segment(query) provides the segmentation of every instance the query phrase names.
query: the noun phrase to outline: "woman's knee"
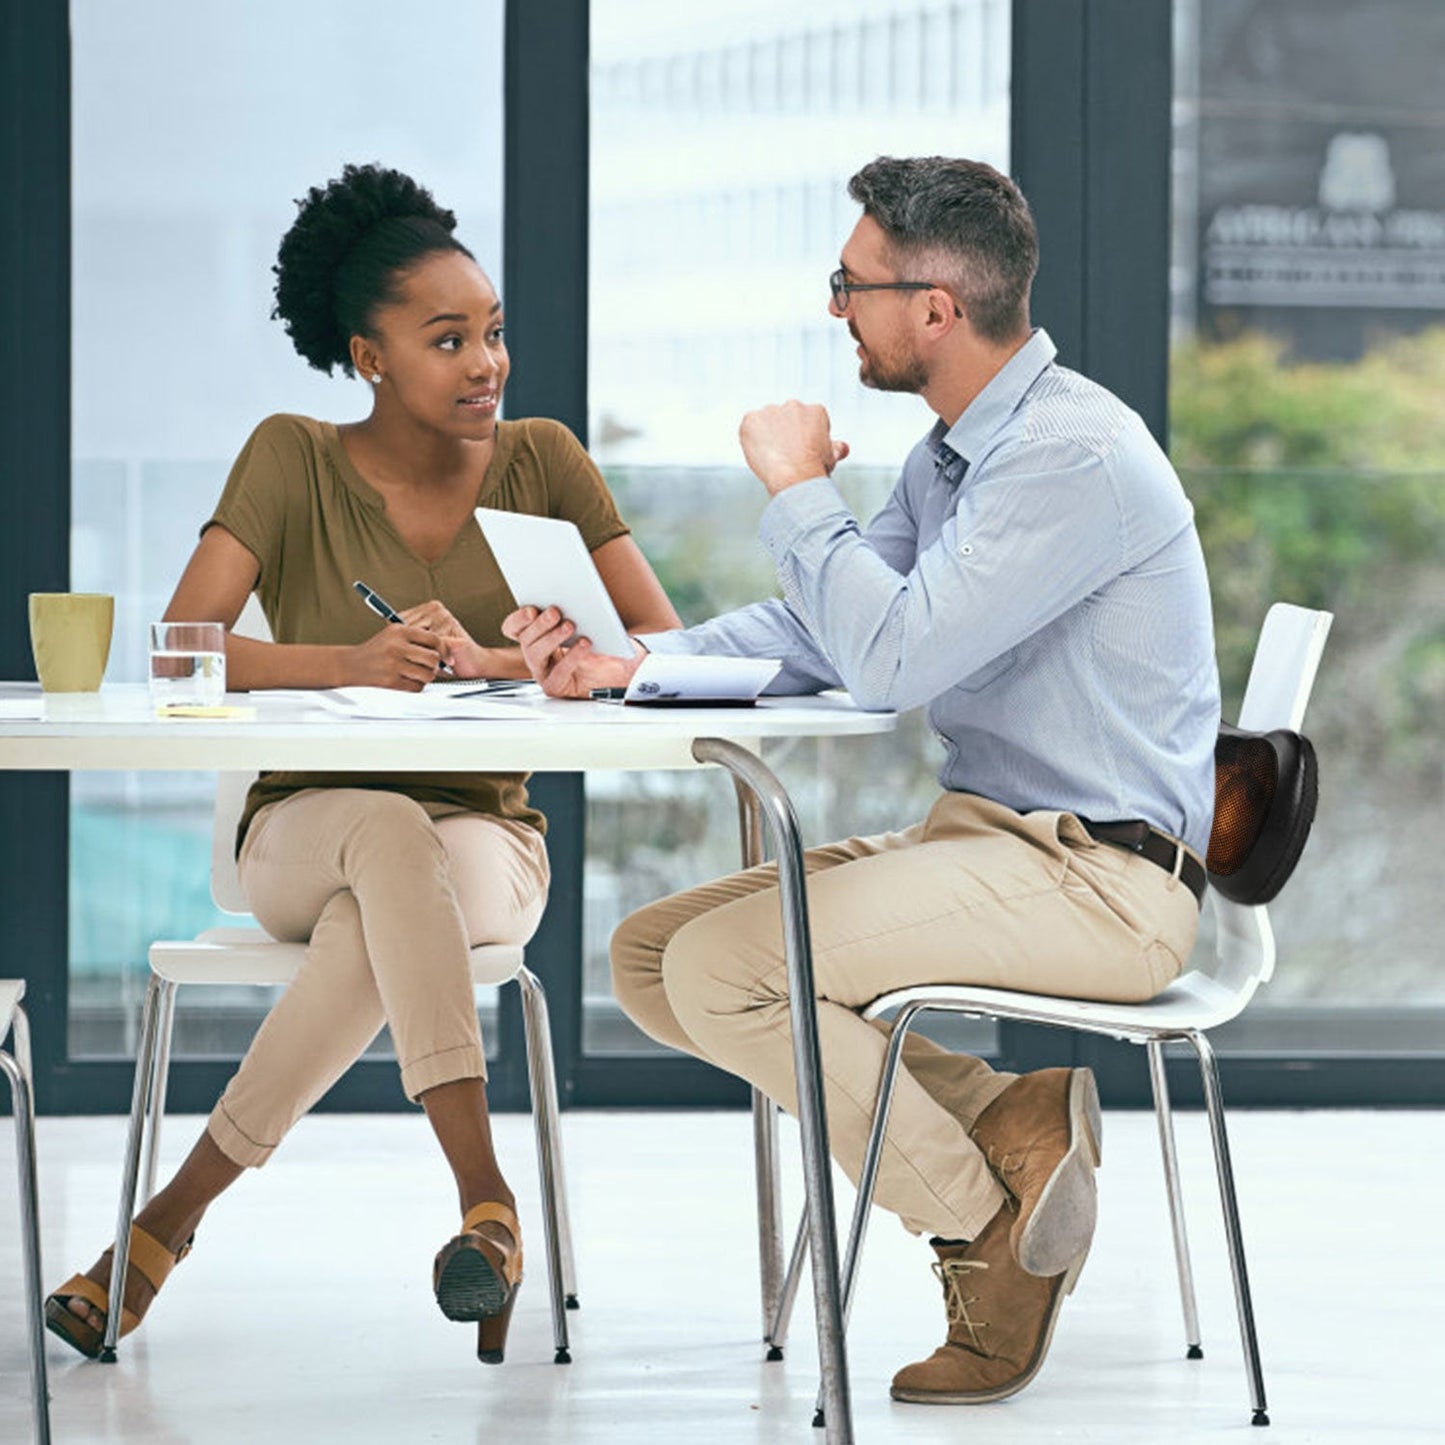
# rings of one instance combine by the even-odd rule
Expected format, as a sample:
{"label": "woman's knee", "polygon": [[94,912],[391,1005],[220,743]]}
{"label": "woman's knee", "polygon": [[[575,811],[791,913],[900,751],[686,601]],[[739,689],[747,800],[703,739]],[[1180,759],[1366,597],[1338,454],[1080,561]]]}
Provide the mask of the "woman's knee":
{"label": "woman's knee", "polygon": [[536,830],[478,814],[452,815],[436,821],[437,831],[446,852],[451,881],[471,943],[524,944],[534,935],[546,905],[550,875],[545,843]]}
{"label": "woman's knee", "polygon": [[449,856],[436,825],[421,803],[403,794],[379,790],[365,793],[363,799],[345,810],[340,841],[342,873],[350,880],[363,879],[369,871],[380,867],[391,880],[407,876],[434,877],[450,886]]}
{"label": "woman's knee", "polygon": [[436,840],[440,847],[440,838],[435,824],[427,810],[416,800],[404,794],[383,789],[347,790],[350,816],[347,832],[359,837],[368,837],[374,834],[386,838],[413,834]]}

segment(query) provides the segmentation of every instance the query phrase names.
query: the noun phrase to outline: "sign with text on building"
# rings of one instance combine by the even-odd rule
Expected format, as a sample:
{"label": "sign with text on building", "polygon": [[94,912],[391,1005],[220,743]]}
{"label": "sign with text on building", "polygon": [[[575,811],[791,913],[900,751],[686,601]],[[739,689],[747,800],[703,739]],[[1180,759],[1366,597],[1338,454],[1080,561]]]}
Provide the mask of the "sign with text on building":
{"label": "sign with text on building", "polygon": [[1199,329],[1219,337],[1257,329],[1283,338],[1296,357],[1349,358],[1394,335],[1445,323],[1445,106],[1440,105],[1440,56],[1445,53],[1445,2],[1424,0],[1209,0],[1194,11],[1198,30],[1182,32],[1178,44],[1197,42],[1198,107],[1195,266]]}
{"label": "sign with text on building", "polygon": [[1204,301],[1211,306],[1304,306],[1445,309],[1445,210],[1400,206],[1387,136],[1373,132],[1336,131],[1325,139],[1315,204],[1295,205],[1254,201],[1220,205],[1207,217],[1202,254]]}

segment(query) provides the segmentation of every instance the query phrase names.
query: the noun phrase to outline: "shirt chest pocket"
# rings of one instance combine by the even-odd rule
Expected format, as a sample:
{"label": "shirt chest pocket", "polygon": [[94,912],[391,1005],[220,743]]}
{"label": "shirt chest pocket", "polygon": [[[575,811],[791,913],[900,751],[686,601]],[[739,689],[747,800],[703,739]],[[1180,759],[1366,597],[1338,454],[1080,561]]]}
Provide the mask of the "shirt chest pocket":
{"label": "shirt chest pocket", "polygon": [[1021,650],[1020,646],[1015,646],[994,658],[961,680],[957,685],[959,690],[970,693],[978,693],[991,686],[1013,669],[1018,661]]}

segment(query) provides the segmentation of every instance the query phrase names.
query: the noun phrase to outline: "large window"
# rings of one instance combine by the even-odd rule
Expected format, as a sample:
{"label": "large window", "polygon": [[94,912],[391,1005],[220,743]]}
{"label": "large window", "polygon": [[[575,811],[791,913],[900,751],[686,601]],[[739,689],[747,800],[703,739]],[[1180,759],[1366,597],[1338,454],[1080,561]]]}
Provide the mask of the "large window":
{"label": "large window", "polygon": [[1434,843],[1445,798],[1445,418],[1439,398],[1445,369],[1445,130],[1438,99],[1445,10],[1431,0],[1360,0],[1347,6],[1300,0],[1180,0],[1176,7],[1175,192],[1171,451],[1194,501],[1213,583],[1227,717],[1236,709],[1254,633],[1270,600],[1283,598],[1337,613],[1308,722],[1323,759],[1320,818],[1299,876],[1271,910],[1280,942],[1281,968],[1260,1002],[1227,1034],[1229,1048],[1280,1053],[1438,1050],[1445,988],[1439,961]]}
{"label": "large window", "polygon": [[[593,0],[589,440],[634,530],[686,622],[777,591],[755,528],[767,496],[741,463],[736,437],[739,418],[750,407],[795,396],[825,404],[853,453],[836,480],[865,520],[883,501],[905,454],[932,421],[919,399],[863,390],[847,330],[826,312],[827,278],[859,213],[845,191],[849,175],[879,154],[966,154],[1008,168],[1010,5],[1004,0],[872,4],[817,0],[780,6],[733,0],[696,10],[654,0]],[[628,910],[738,867],[732,793],[715,775],[663,774],[622,780],[590,775],[583,1045],[591,1053],[649,1048],[612,1002],[606,948],[611,929]],[[897,828],[922,817],[936,792],[937,749],[917,714],[889,739],[799,743],[764,755],[788,783],[808,842]],[[989,1025],[962,1025],[953,1037],[979,1050],[992,1046]]]}
{"label": "large window", "polygon": [[[502,2],[393,4],[375,0],[255,0],[241,7],[180,0],[76,0],[71,4],[73,180],[72,587],[115,593],[118,607],[108,681],[144,679],[146,623],[159,617],[240,446],[261,417],[285,410],[345,421],[365,413],[363,387],[307,369],[269,314],[275,245],[295,214],[292,201],[351,162],[378,160],[416,175],[459,215],[459,231],[495,276],[501,269]],[[157,935],[188,936],[216,920],[207,893],[211,783],[193,774],[75,774],[71,788],[70,1052],[74,1056],[130,1052],[148,945]],[[181,992],[177,1050],[232,1055],[243,1050],[267,1002],[255,989],[218,999],[211,989]]]}
{"label": "large window", "polygon": [[[927,150],[982,155],[1015,170],[1036,208],[1045,244],[1034,308],[1070,364],[1100,378],[1164,429],[1159,315],[1167,10],[981,0],[803,0],[688,7],[648,0],[594,0],[589,102],[586,0],[385,7],[371,0],[232,6],[175,0],[3,9],[8,192],[6,334],[23,339],[6,371],[4,575],[23,591],[103,587],[119,599],[112,679],[140,677],[142,625],[159,611],[246,431],[277,408],[355,416],[360,396],[306,371],[269,320],[269,264],[295,197],[350,159],[382,159],[416,171],[460,214],[465,235],[499,273],[502,151],[507,153],[508,311],[519,358],[511,404],[583,423],[579,317],[590,326],[590,443],[685,617],[693,620],[773,587],[752,527],[765,498],[738,463],[734,426],[746,407],[792,394],[824,401],[855,450],[839,481],[861,514],[874,507],[927,418],[914,402],[859,389],[846,342],[824,312],[825,280],[853,218],[845,178],[874,153]],[[1230,1089],[1258,1099],[1300,1096],[1293,1056],[1328,1048],[1437,1050],[1442,1001],[1430,950],[1435,898],[1425,859],[1441,800],[1441,436],[1435,402],[1442,261],[1439,113],[1431,104],[1442,17],[1428,0],[1176,0],[1173,443],[1211,557],[1229,707],[1265,603],[1283,594],[1339,613],[1311,717],[1325,764],[1323,814],[1302,874],[1274,910],[1283,959],[1276,982],[1231,1038]],[[128,1039],[150,937],[206,925],[206,786],[152,774],[73,780],[70,974],[61,987],[58,918],[65,873],[56,778],[6,778],[5,927],[29,974],[51,1108],[123,1103]],[[732,798],[718,777],[592,778],[583,1017],[572,1009],[573,888],[559,889],[532,956],[547,977],[572,1097],[653,1098],[669,1064],[624,1056],[645,1046],[612,1007],[604,947],[614,921],[638,903],[734,866]],[[919,728],[891,740],[769,754],[797,798],[809,840],[895,825],[927,804],[936,755]],[[1339,1082],[1332,1097],[1429,1097],[1439,1064],[1411,1060],[1315,1062]],[[265,1004],[249,995],[181,1019],[182,1051],[234,1054]],[[68,295],[50,266],[72,246],[73,396],[54,322]],[[22,605],[0,614],[10,676],[27,669]],[[219,1065],[188,1062],[176,1081],[210,1098]],[[66,425],[73,417],[73,536],[62,504]],[[554,815],[579,805],[573,783],[545,781]],[[999,1036],[1014,1066],[1035,1064],[1030,1038]],[[70,160],[71,207],[52,184]],[[591,106],[590,176],[579,106]]]}

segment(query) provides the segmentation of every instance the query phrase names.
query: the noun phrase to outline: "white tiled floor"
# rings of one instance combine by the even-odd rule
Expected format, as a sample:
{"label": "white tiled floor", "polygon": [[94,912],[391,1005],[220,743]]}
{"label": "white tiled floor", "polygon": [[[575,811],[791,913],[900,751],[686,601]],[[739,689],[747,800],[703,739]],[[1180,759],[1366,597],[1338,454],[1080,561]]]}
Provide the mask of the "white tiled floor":
{"label": "white tiled floor", "polygon": [[[529,1233],[529,1273],[504,1367],[477,1365],[469,1327],[445,1322],[429,1296],[430,1257],[453,1226],[450,1182],[420,1117],[325,1117],[306,1120],[274,1161],[216,1205],[192,1254],[113,1367],[49,1346],[56,1441],[210,1445],[345,1442],[822,1442],[810,1425],[815,1359],[809,1314],[801,1308],[784,1363],[764,1364],[759,1343],[749,1123],[743,1114],[582,1113],[564,1115],[583,1309],[571,1317],[575,1364],[553,1365],[529,1120],[511,1115],[497,1121]],[[944,1321],[925,1246],[876,1215],[850,1341],[857,1440],[922,1442],[1096,1441],[1140,1445],[1238,1439],[1349,1444],[1445,1440],[1445,1372],[1438,1362],[1445,1265],[1445,1113],[1240,1113],[1231,1126],[1274,1429],[1252,1432],[1204,1122],[1192,1113],[1179,1122],[1207,1358],[1186,1363],[1151,1116],[1108,1116],[1100,1225],[1090,1263],[1063,1314],[1048,1363],[1030,1389],[1006,1403],[966,1410],[895,1405],[886,1396],[891,1371],[941,1341]],[[121,1121],[44,1119],[38,1131],[47,1287],[93,1258],[112,1228]],[[9,1123],[0,1135],[0,1441],[29,1438]],[[191,1142],[199,1120],[170,1120],[169,1153]]]}

